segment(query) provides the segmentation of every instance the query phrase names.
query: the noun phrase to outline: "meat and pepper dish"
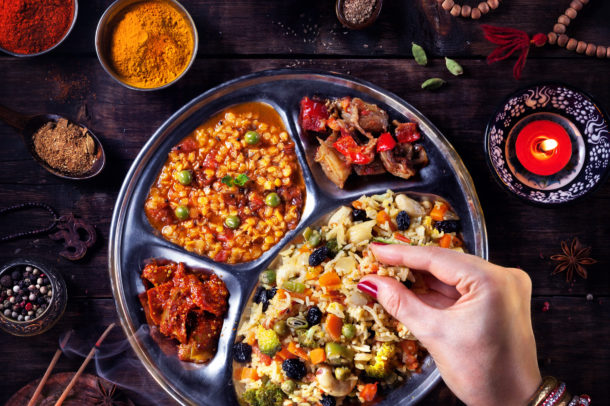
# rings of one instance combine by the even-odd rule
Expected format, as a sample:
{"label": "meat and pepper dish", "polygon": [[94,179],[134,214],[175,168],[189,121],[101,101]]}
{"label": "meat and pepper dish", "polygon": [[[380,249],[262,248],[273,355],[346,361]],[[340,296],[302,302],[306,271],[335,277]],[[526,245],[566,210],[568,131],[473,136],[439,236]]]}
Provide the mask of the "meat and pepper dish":
{"label": "meat and pepper dish", "polygon": [[178,264],[171,262],[163,264],[153,262],[145,266],[141,276],[147,290],[138,296],[145,312],[149,325],[158,327],[160,333],[179,342],[178,349],[179,360],[198,363],[203,363],[213,358],[216,351],[218,339],[222,330],[223,320],[228,307],[228,298],[229,294],[224,282],[215,273],[197,272],[188,269],[182,262]]}
{"label": "meat and pepper dish", "polygon": [[359,176],[382,174],[388,172],[395,176],[408,179],[416,175],[418,170],[427,165],[428,159],[426,152],[421,144],[416,143],[421,137],[416,123],[393,121],[390,126],[388,113],[374,104],[367,103],[358,98],[344,97],[340,99],[311,99],[305,96],[301,101],[300,119],[303,130],[316,133],[319,144],[315,158],[328,178],[341,189],[352,171]]}
{"label": "meat and pepper dish", "polygon": [[145,210],[150,223],[168,240],[198,254],[207,256],[218,262],[237,263],[254,260],[278,242],[286,232],[298,226],[305,200],[305,189],[293,141],[287,133],[277,112],[267,104],[255,102],[232,107],[213,117],[173,148],[145,203]]}

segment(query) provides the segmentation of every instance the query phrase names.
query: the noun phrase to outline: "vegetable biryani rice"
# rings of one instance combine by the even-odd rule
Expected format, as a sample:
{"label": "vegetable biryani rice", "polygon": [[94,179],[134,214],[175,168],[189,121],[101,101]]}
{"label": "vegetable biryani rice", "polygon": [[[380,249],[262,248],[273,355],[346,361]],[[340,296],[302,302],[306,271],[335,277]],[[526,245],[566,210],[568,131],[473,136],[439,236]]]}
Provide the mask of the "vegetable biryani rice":
{"label": "vegetable biryani rice", "polygon": [[424,246],[439,246],[462,251],[462,242],[458,236],[459,220],[445,202],[424,200],[418,202],[404,195],[388,191],[384,194],[360,198],[349,207],[340,207],[321,229],[304,231],[304,242],[290,246],[281,253],[277,267],[262,272],[259,286],[238,333],[233,355],[236,362],[234,370],[242,402],[254,406],[291,405],[340,405],[366,403],[383,397],[385,393],[406,381],[410,375],[419,371],[425,352],[407,328],[388,314],[380,305],[356,288],[363,275],[372,273],[393,277],[414,289],[426,289],[407,267],[381,265],[374,259],[368,244],[373,241]]}

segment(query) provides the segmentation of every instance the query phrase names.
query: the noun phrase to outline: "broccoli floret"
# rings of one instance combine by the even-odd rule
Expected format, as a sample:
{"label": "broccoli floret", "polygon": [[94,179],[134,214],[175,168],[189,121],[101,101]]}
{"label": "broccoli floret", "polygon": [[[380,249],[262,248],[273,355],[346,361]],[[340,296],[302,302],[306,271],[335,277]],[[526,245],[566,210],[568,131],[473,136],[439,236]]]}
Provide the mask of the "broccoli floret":
{"label": "broccoli floret", "polygon": [[250,389],[244,393],[242,397],[243,401],[247,403],[249,405],[254,406],[258,405],[257,401],[256,396],[257,389]]}
{"label": "broccoli floret", "polygon": [[390,367],[390,363],[392,358],[395,354],[396,348],[394,344],[384,343],[380,348],[377,353],[373,364],[366,367],[365,370],[368,376],[377,379],[385,379],[391,373]]}
{"label": "broccoli floret", "polygon": [[258,331],[257,338],[260,351],[268,356],[273,357],[277,351],[281,350],[281,343],[277,334],[274,330],[269,329],[265,329],[261,327]]}
{"label": "broccoli floret", "polygon": [[250,406],[281,406],[285,396],[280,387],[278,385],[268,382],[265,385],[257,389],[252,389],[245,392],[242,399]]}

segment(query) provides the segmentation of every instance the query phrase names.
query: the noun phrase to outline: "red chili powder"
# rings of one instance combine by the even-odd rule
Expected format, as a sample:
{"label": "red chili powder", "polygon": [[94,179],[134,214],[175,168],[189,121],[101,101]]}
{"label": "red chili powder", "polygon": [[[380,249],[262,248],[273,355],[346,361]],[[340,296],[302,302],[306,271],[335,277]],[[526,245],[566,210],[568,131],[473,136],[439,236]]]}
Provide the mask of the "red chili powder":
{"label": "red chili powder", "polygon": [[51,47],[61,40],[70,27],[74,14],[74,0],[0,0],[0,47],[12,52],[20,54],[31,54],[41,52]]}

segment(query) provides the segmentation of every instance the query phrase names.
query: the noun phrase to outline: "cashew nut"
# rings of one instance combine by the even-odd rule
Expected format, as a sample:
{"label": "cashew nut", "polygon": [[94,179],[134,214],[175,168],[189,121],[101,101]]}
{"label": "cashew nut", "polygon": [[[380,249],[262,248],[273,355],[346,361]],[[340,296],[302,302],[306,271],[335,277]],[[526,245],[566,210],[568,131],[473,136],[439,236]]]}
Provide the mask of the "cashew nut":
{"label": "cashew nut", "polygon": [[410,216],[415,217],[420,217],[425,215],[425,211],[423,207],[416,201],[402,194],[399,194],[395,196],[395,201],[398,208],[407,212]]}
{"label": "cashew nut", "polygon": [[327,366],[321,366],[316,372],[316,379],[321,389],[326,393],[332,396],[341,397],[348,395],[356,386],[357,379],[354,375],[344,381],[337,380],[334,376],[331,368]]}

